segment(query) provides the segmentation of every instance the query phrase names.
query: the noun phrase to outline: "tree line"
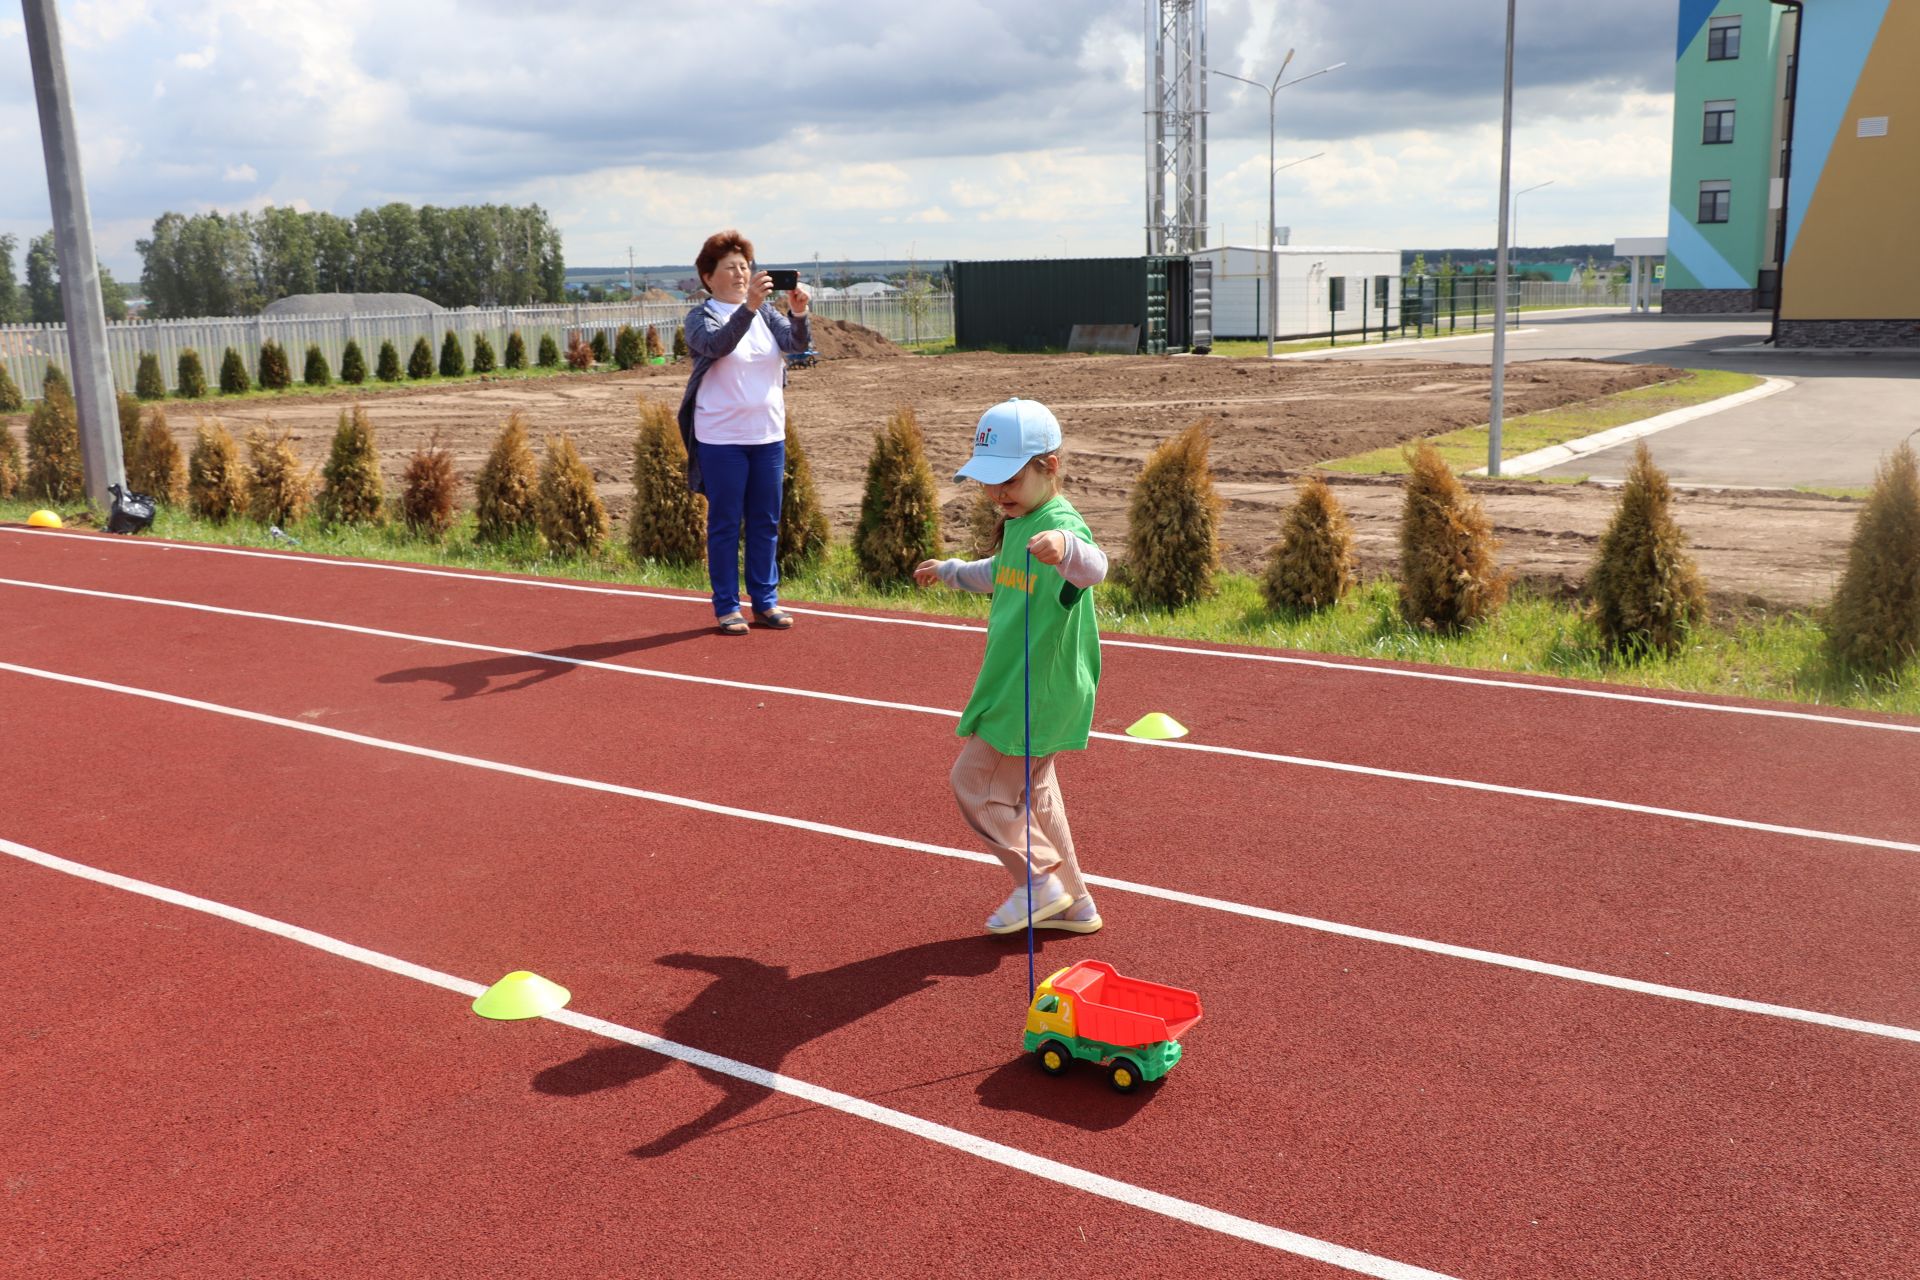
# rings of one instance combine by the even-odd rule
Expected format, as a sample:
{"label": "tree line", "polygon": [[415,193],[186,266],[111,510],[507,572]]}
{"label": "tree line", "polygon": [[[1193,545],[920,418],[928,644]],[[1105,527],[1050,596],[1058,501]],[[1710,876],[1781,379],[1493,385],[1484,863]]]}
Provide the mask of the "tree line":
{"label": "tree line", "polygon": [[[59,273],[54,233],[50,230],[29,241],[25,259],[24,284],[16,269],[14,255],[18,247],[18,238],[10,234],[0,234],[0,323],[56,324],[64,322],[64,307],[59,285]],[[99,271],[102,294],[108,320],[125,320],[128,311],[126,290],[102,264]]]}
{"label": "tree line", "polygon": [[342,292],[413,292],[444,307],[519,305],[564,301],[564,263],[559,233],[540,206],[481,205],[444,208],[395,202],[350,217],[274,206],[254,213],[161,214],[150,238],[137,241],[148,313],[157,318],[254,314],[274,300],[294,294]]}

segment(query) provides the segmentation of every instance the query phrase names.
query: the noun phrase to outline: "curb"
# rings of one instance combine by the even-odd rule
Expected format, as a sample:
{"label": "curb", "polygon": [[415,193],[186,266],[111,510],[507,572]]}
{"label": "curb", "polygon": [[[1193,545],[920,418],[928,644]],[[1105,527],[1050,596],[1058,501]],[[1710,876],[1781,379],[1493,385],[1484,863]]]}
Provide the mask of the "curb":
{"label": "curb", "polygon": [[[1363,351],[1371,352],[1397,347],[1423,347],[1438,343],[1470,340],[1476,338],[1491,338],[1494,330],[1488,329],[1477,333],[1459,334],[1433,338],[1394,340],[1386,343],[1366,344],[1354,344],[1348,346],[1272,355],[1272,360],[1326,359],[1350,352]],[[1509,337],[1540,332],[1533,328],[1517,328],[1507,330]]]}
{"label": "curb", "polygon": [[[1710,401],[1655,416],[1572,441],[1528,453],[1502,462],[1500,479],[1528,475],[1637,439],[1777,394],[1796,385],[1792,379],[1768,376],[1759,386]],[[1469,476],[1486,478],[1487,468],[1481,467],[1468,472]]]}

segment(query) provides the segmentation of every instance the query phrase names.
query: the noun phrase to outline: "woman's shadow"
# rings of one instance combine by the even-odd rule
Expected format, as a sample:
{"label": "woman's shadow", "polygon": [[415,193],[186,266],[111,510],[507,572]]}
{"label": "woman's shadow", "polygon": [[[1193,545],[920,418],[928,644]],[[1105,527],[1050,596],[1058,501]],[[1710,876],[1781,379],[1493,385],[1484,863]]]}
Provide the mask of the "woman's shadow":
{"label": "woman's shadow", "polygon": [[[448,685],[446,700],[461,700],[482,694],[515,692],[573,671],[585,662],[603,662],[710,634],[710,628],[704,627],[632,639],[582,644],[523,654],[507,654],[460,663],[404,669],[379,676],[376,682],[386,684],[436,682]],[[495,686],[495,680],[509,680],[513,682]]]}
{"label": "woman's shadow", "polygon": [[[664,1038],[777,1072],[787,1055],[804,1044],[843,1027],[895,1001],[932,986],[939,976],[986,976],[1016,953],[985,938],[971,936],[914,946],[814,973],[791,976],[787,968],[746,958],[678,953],[660,957],[659,964],[713,974],[713,981],[683,1009],[668,1018],[660,1031]],[[625,1085],[663,1070],[675,1060],[636,1046],[617,1044],[597,1048],[539,1073],[532,1084],[542,1093],[572,1097]],[[705,1113],[632,1150],[637,1158],[663,1155],[727,1122],[769,1096],[767,1088],[730,1075],[700,1070],[723,1095]]]}

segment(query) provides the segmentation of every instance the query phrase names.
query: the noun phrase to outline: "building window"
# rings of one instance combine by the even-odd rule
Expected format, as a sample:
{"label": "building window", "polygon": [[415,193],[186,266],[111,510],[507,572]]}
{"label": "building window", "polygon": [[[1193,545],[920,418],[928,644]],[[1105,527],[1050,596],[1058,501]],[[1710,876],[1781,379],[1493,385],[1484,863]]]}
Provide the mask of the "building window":
{"label": "building window", "polygon": [[1701,181],[1699,193],[1699,207],[1697,220],[1700,224],[1729,222],[1730,209],[1730,180]]}
{"label": "building window", "polygon": [[1331,311],[1342,311],[1346,310],[1345,293],[1346,280],[1342,277],[1332,277],[1329,281],[1329,307]]}
{"label": "building window", "polygon": [[1703,144],[1731,144],[1734,140],[1735,104],[1733,100],[1707,101],[1704,111]]}
{"label": "building window", "polygon": [[1795,55],[1789,51],[1785,60],[1785,71],[1783,93],[1783,100],[1789,100],[1793,98],[1795,67]]}
{"label": "building window", "polygon": [[1389,277],[1383,275],[1374,277],[1374,302],[1376,307],[1383,311],[1388,309],[1390,300]]}
{"label": "building window", "polygon": [[1711,18],[1709,24],[1707,57],[1708,61],[1737,59],[1740,54],[1741,19],[1739,15]]}

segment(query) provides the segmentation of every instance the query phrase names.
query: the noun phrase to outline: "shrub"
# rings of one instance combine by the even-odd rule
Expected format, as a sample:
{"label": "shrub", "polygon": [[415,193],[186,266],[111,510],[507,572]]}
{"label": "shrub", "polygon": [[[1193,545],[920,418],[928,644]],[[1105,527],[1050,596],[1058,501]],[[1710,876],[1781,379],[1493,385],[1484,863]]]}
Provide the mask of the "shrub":
{"label": "shrub", "polygon": [[178,359],[176,372],[177,392],[182,398],[193,399],[203,398],[207,392],[207,383],[201,358],[196,350],[188,348],[182,351]]}
{"label": "shrub", "polygon": [[932,473],[924,455],[924,438],[911,408],[903,406],[895,410],[875,438],[866,473],[865,487],[854,547],[861,573],[871,582],[880,585],[907,581],[919,562],[939,554],[941,541],[938,504]]}
{"label": "shrub", "polygon": [[604,330],[596,330],[590,344],[595,364],[607,364],[610,359],[610,345],[609,340]]}
{"label": "shrub", "polygon": [[1334,605],[1353,588],[1357,578],[1352,525],[1327,482],[1315,475],[1308,478],[1282,521],[1281,538],[1271,557],[1262,585],[1268,608],[1313,611]]}
{"label": "shrub", "polygon": [[385,382],[391,383],[399,381],[402,375],[402,371],[396,349],[390,340],[383,340],[376,358],[376,377]]}
{"label": "shrub", "polygon": [[1863,671],[1890,675],[1920,653],[1920,467],[1911,441],[1905,441],[1878,467],[1874,487],[1856,520],[1844,573],[1827,614],[1828,652],[1838,663]]}
{"label": "shrub", "polygon": [[150,352],[143,352],[138,361],[135,392],[139,399],[145,401],[160,400],[166,398],[167,390],[157,354]]}
{"label": "shrub", "polygon": [[672,355],[675,362],[687,359],[688,351],[683,328],[675,328],[672,346]]}
{"label": "shrub", "polygon": [[527,360],[525,342],[518,330],[512,330],[507,339],[504,354],[504,367],[509,370],[524,370],[527,366]]}
{"label": "shrub", "polygon": [[340,366],[340,381],[352,385],[362,385],[367,377],[367,368],[362,349],[356,339],[350,338],[345,345]]}
{"label": "shrub", "polygon": [[133,491],[145,493],[168,505],[179,505],[185,496],[186,478],[179,450],[173,438],[163,409],[156,405],[148,410],[144,418],[138,442],[128,466],[128,482]]}
{"label": "shrub", "polygon": [[303,383],[308,386],[323,387],[331,385],[332,377],[327,359],[318,345],[309,345],[305,354],[303,376]]}
{"label": "shrub", "polygon": [[674,410],[665,404],[643,398],[640,402],[640,423],[634,449],[633,504],[629,519],[628,544],[634,558],[676,565],[699,564],[704,557],[706,515],[704,498],[689,491],[686,481],[687,458]]}
{"label": "shrub", "polygon": [[407,366],[408,379],[419,380],[432,376],[434,369],[434,360],[431,346],[425,336],[418,337],[411,351]]}
{"label": "shrub", "polygon": [[1003,513],[985,485],[976,484],[971,486],[973,497],[968,509],[968,551],[971,558],[977,559],[995,555],[1000,544],[1005,519]]}
{"label": "shrub", "polygon": [[116,405],[123,463],[131,459],[138,442],[140,433],[142,405],[136,396],[120,391],[116,396]]}
{"label": "shrub", "polygon": [[243,394],[251,390],[251,379],[243,359],[235,349],[227,347],[223,358],[220,375],[220,388],[223,394]]}
{"label": "shrub", "polygon": [[808,458],[795,431],[792,412],[789,408],[786,425],[785,460],[782,484],[782,503],[777,546],[777,565],[782,575],[791,575],[823,553],[830,542],[830,526],[819,499]]}
{"label": "shrub", "polygon": [[542,334],[537,350],[537,363],[540,368],[557,368],[561,362],[560,350],[551,334]]}
{"label": "shrub", "polygon": [[189,504],[194,514],[220,524],[243,512],[247,504],[246,478],[237,456],[237,449],[231,434],[218,422],[203,419],[197,428],[195,442],[189,458]]}
{"label": "shrub", "polygon": [[490,542],[504,541],[535,526],[536,464],[528,442],[525,420],[520,410],[512,411],[476,479],[476,505],[477,539]]}
{"label": "shrub", "polygon": [[1495,565],[1496,540],[1483,506],[1464,489],[1435,449],[1423,440],[1406,452],[1410,468],[1406,483],[1401,534],[1400,608],[1407,623],[1426,629],[1454,634],[1495,613],[1505,601],[1509,578]]}
{"label": "shrub", "polygon": [[459,338],[451,329],[445,332],[441,348],[438,366],[439,374],[444,377],[460,377],[467,373],[464,352]]}
{"label": "shrub", "polygon": [[24,481],[24,469],[18,445],[10,428],[0,422],[0,498],[10,498],[15,496]]}
{"label": "shrub", "polygon": [[566,361],[569,367],[577,371],[589,370],[595,362],[594,350],[576,333],[570,337],[566,353]]}
{"label": "shrub", "polygon": [[248,495],[248,513],[258,524],[283,525],[299,518],[305,513],[311,499],[311,477],[301,469],[289,432],[283,430],[277,435],[269,435],[270,422],[249,432],[246,441],[249,456]]}
{"label": "shrub", "polygon": [[619,328],[613,347],[613,356],[616,366],[623,371],[632,369],[642,361],[642,346],[639,334],[629,325],[623,324]]}
{"label": "shrub", "polygon": [[43,375],[43,382],[42,399],[56,386],[65,390],[71,399],[72,393],[72,388],[62,368],[56,364],[49,363]]}
{"label": "shrub", "polygon": [[26,463],[25,486],[28,495],[59,503],[79,500],[85,495],[77,412],[71,392],[64,382],[49,383],[46,393],[30,415],[26,430]]}
{"label": "shrub", "polygon": [[437,432],[425,446],[415,451],[409,459],[403,476],[402,512],[407,528],[416,534],[439,540],[452,525],[455,515],[456,477],[451,453],[440,446]]}
{"label": "shrub", "polygon": [[24,407],[24,398],[16,383],[12,379],[4,363],[0,363],[0,413],[17,412]]}
{"label": "shrub", "polygon": [[474,353],[472,365],[473,372],[477,374],[491,373],[496,367],[496,355],[486,334],[478,334],[474,340]]}
{"label": "shrub", "polygon": [[363,407],[357,405],[340,413],[328,460],[322,471],[324,483],[319,502],[320,515],[330,524],[367,524],[378,520],[383,496],[383,488],[372,424]]}
{"label": "shrub", "polygon": [[1211,422],[1201,419],[1155,449],[1141,471],[1130,497],[1127,546],[1128,582],[1137,602],[1148,607],[1179,608],[1211,594],[1220,561],[1218,526],[1222,504],[1214,488],[1208,462]]}
{"label": "shrub", "polygon": [[1705,592],[1695,564],[1685,551],[1686,539],[1671,515],[1671,490],[1666,476],[1654,464],[1646,443],[1638,443],[1612,522],[1602,536],[1587,585],[1594,617],[1604,643],[1616,651],[1673,653],[1682,646],[1690,629],[1705,618]]}
{"label": "shrub", "polygon": [[645,332],[645,350],[647,358],[651,360],[663,357],[664,349],[656,326],[649,324]]}
{"label": "shrub", "polygon": [[596,492],[593,477],[568,436],[564,435],[548,441],[547,455],[540,472],[536,498],[537,522],[550,550],[556,554],[592,554],[605,540],[609,530],[607,514]]}
{"label": "shrub", "polygon": [[268,341],[262,345],[259,361],[259,384],[263,389],[282,390],[290,386],[292,382],[290,363],[285,351],[277,341]]}

